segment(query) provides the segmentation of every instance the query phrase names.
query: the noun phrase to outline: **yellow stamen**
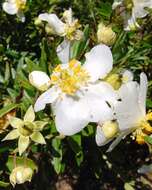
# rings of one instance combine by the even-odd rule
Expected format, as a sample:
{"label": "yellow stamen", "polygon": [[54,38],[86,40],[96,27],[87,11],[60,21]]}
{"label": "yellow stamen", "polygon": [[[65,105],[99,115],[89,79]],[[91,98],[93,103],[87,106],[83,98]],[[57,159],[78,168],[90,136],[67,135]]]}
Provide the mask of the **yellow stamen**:
{"label": "yellow stamen", "polygon": [[55,68],[51,77],[51,80],[52,84],[57,85],[59,86],[62,91],[63,92],[69,95],[74,95],[75,92],[82,86],[86,85],[88,81],[89,77],[88,73],[86,71],[77,60],[73,59],[74,60],[71,60],[66,68],[62,68],[61,65],[59,65]]}
{"label": "yellow stamen", "polygon": [[79,20],[74,20],[72,24],[71,25],[67,24],[65,26],[65,31],[67,39],[72,40],[74,40],[76,35],[77,35],[77,31],[81,26],[78,21]]}
{"label": "yellow stamen", "polygon": [[26,5],[26,1],[22,0],[15,0],[16,5],[19,10],[21,10],[25,9]]}

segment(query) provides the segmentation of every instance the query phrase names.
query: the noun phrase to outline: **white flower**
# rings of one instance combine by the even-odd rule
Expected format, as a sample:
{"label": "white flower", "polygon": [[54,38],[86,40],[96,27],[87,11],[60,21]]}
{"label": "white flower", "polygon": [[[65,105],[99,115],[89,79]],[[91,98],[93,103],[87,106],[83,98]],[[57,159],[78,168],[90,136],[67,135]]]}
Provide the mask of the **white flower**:
{"label": "white flower", "polygon": [[[96,45],[90,52],[86,54],[86,60],[83,66],[81,63],[76,60],[71,60],[69,63],[60,65],[57,66],[52,73],[50,81],[53,86],[39,97],[36,102],[35,107],[35,111],[39,111],[44,109],[47,104],[52,104],[52,108],[55,115],[55,121],[57,130],[62,134],[67,135],[72,135],[78,132],[86,126],[90,122],[99,122],[99,120],[105,121],[110,119],[113,117],[111,109],[108,105],[112,102],[115,101],[116,95],[113,89],[108,83],[99,81],[99,78],[103,78],[111,71],[113,62],[112,55],[109,47],[102,45]],[[29,74],[33,76],[33,73]]]}
{"label": "white flower", "polygon": [[[46,13],[40,14],[38,18],[43,21],[49,22],[47,26],[49,26],[53,34],[55,34],[64,37],[64,41],[57,47],[57,53],[59,57],[60,59],[61,57],[62,61],[64,56],[64,63],[67,63],[69,59],[70,53],[70,48],[71,41],[75,40],[79,40],[82,38],[83,34],[84,33],[80,30],[79,29],[81,26],[78,21],[78,19],[74,19],[72,16],[72,10],[71,9],[67,10],[63,13],[63,18],[65,22],[63,22],[54,14],[50,14]],[[67,54],[66,55],[68,55],[68,57],[66,57],[64,52],[66,49],[69,53]]]}
{"label": "white flower", "polygon": [[148,122],[152,120],[152,113],[147,113],[146,115],[146,104],[147,84],[147,78],[145,74],[141,72],[140,79],[140,85],[136,82],[132,81],[124,84],[121,87],[118,92],[119,94],[120,100],[116,105],[115,103],[115,108],[114,108],[118,125],[119,129],[119,135],[116,139],[110,146],[108,150],[109,151],[111,151],[121,140],[123,138],[129,134],[132,133],[132,138],[134,139],[140,144],[144,143],[144,138],[147,134],[152,133],[152,128]]}
{"label": "white flower", "polygon": [[25,16],[24,18],[23,10],[25,9],[26,5],[26,0],[6,0],[6,2],[4,2],[2,8],[3,6],[3,10],[7,13],[11,15],[17,14],[17,15],[21,20],[23,23],[25,20]]}
{"label": "white flower", "polygon": [[136,21],[137,18],[141,18],[145,17],[148,13],[148,11],[144,9],[147,8],[152,8],[152,0],[132,0],[133,2],[132,14],[130,18],[128,20],[127,26],[125,28],[126,32],[128,30],[133,30],[137,28],[140,28],[139,24]]}

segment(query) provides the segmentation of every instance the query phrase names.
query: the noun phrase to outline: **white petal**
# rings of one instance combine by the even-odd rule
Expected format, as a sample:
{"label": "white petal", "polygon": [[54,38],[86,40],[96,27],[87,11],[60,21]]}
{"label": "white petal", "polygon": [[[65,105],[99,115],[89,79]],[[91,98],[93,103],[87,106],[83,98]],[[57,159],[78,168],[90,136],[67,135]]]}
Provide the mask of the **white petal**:
{"label": "white petal", "polygon": [[66,96],[56,104],[55,112],[56,116],[55,119],[56,127],[59,133],[70,136],[71,135],[75,134],[82,130],[88,123],[89,117],[89,112],[88,107],[86,102],[81,99],[75,99],[71,97]]}
{"label": "white petal", "polygon": [[40,19],[44,21],[47,21],[50,26],[53,30],[55,34],[62,35],[60,36],[64,35],[65,30],[64,29],[64,25],[65,25],[55,14],[51,14],[45,13],[44,14],[40,14],[39,16],[39,20]]}
{"label": "white petal", "polygon": [[37,100],[34,107],[34,110],[37,112],[44,109],[46,105],[47,104],[52,103],[58,98],[60,91],[55,87],[53,87],[51,88],[41,95],[40,96]]}
{"label": "white petal", "polygon": [[108,83],[104,82],[99,82],[98,84],[90,85],[85,93],[84,98],[87,101],[88,107],[90,110],[90,122],[97,122],[101,121],[103,122],[107,120],[112,120],[113,118],[113,104],[116,102],[117,96],[116,92],[113,89]]}
{"label": "white petal", "polygon": [[3,3],[3,10],[9,14],[13,15],[17,13],[18,11],[18,9],[15,3],[8,2],[4,2],[6,3]]}
{"label": "white petal", "polygon": [[96,134],[95,139],[98,146],[104,146],[105,145],[113,139],[107,140],[106,137],[104,135],[104,134],[101,127],[99,126],[97,126]]}
{"label": "white petal", "polygon": [[34,71],[30,73],[29,76],[29,80],[32,85],[38,89],[42,91],[43,91],[47,90],[50,85],[50,79],[47,74],[41,71]]}
{"label": "white petal", "polygon": [[123,75],[123,81],[124,83],[129,82],[133,80],[133,73],[131,71],[127,70],[125,70],[122,75]]}
{"label": "white petal", "polygon": [[121,87],[119,90],[120,102],[115,105],[115,107],[116,117],[119,124],[119,128],[122,132],[123,131],[127,129],[136,127],[137,123],[143,116],[140,109],[138,100],[139,94],[139,85],[135,82],[129,82],[125,84],[121,86]]}
{"label": "white petal", "polygon": [[63,64],[67,64],[69,62],[70,58],[70,41],[69,41],[65,39],[62,43],[58,46],[56,52],[57,50],[57,54],[59,58]]}
{"label": "white petal", "polygon": [[140,76],[140,82],[139,97],[139,101],[140,107],[144,115],[146,114],[146,99],[148,84],[147,77],[145,73],[141,73]]}
{"label": "white petal", "polygon": [[120,141],[126,137],[126,136],[132,132],[132,130],[130,129],[127,130],[122,132],[112,143],[109,147],[107,151],[107,152],[111,152],[120,142]]}
{"label": "white petal", "polygon": [[152,7],[152,1],[150,0],[143,0],[141,1],[137,0],[133,0],[134,4],[133,10],[132,11],[136,18],[141,18],[145,17],[148,13],[149,12],[144,9],[145,7],[149,8]]}
{"label": "white petal", "polygon": [[91,81],[95,81],[99,79],[99,78],[103,78],[111,71],[113,63],[113,60],[111,51],[109,47],[105,45],[98,45],[93,48],[92,48],[90,52],[89,52],[84,56],[86,56],[86,60],[84,66],[84,67],[89,73],[91,77]]}

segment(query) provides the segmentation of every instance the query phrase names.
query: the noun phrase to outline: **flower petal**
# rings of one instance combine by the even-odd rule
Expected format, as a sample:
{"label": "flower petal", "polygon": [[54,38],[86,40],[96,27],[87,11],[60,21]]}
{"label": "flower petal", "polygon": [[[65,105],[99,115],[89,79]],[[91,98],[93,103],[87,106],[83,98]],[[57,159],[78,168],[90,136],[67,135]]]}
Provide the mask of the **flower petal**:
{"label": "flower petal", "polygon": [[134,82],[129,82],[123,85],[122,85],[118,92],[120,99],[120,100],[115,106],[116,117],[119,124],[119,127],[120,131],[123,131],[127,129],[136,127],[138,120],[144,116],[141,111],[138,100],[139,98],[139,87],[138,83]]}
{"label": "flower petal", "polygon": [[109,84],[105,82],[100,82],[96,84],[94,84],[89,86],[86,92],[85,91],[84,99],[86,99],[88,105],[90,116],[90,122],[103,122],[107,120],[112,120],[114,116],[113,115],[113,104],[116,102],[117,98],[117,94]]}
{"label": "flower petal", "polygon": [[112,139],[108,140],[110,139],[106,139],[106,137],[105,137],[101,127],[99,126],[97,126],[96,134],[95,139],[98,146],[103,146],[110,142]]}
{"label": "flower petal", "polygon": [[55,86],[51,88],[41,95],[40,96],[37,100],[34,107],[34,110],[37,112],[44,109],[46,105],[46,104],[53,103],[58,97],[60,92]]}
{"label": "flower petal", "polygon": [[3,141],[8,140],[13,140],[18,138],[19,136],[19,134],[18,129],[15,129],[13,130],[7,134],[3,140]]}
{"label": "flower petal", "polygon": [[3,5],[3,10],[7,13],[11,15],[13,15],[17,13],[18,11],[18,9],[15,3],[9,2],[4,2]]}
{"label": "flower petal", "polygon": [[63,64],[67,64],[69,62],[70,58],[70,41],[65,39],[57,48],[57,50],[56,48],[57,54],[59,58],[62,63]]}
{"label": "flower petal", "polygon": [[48,89],[50,85],[50,80],[49,76],[45,73],[41,71],[34,71],[30,73],[29,76],[29,80],[32,85],[38,89],[42,91],[44,91]]}
{"label": "flower petal", "polygon": [[55,14],[51,14],[45,13],[44,14],[40,14],[39,16],[39,20],[40,19],[44,21],[47,21],[49,25],[53,30],[55,34],[62,35],[60,36],[64,35],[64,25],[65,25]]}
{"label": "flower petal", "polygon": [[91,81],[93,81],[93,82],[99,79],[99,78],[103,78],[111,71],[113,63],[113,60],[111,51],[109,47],[105,45],[98,45],[93,48],[92,48],[90,52],[89,52],[84,56],[86,56],[86,60],[84,64],[84,68],[88,71],[91,77]]}
{"label": "flower petal", "polygon": [[46,144],[45,140],[43,136],[40,132],[35,132],[29,137],[35,142],[41,144]]}
{"label": "flower petal", "polygon": [[139,97],[139,101],[140,107],[144,115],[146,114],[146,99],[148,84],[147,77],[145,73],[141,73],[140,76],[140,82]]}
{"label": "flower petal", "polygon": [[23,126],[24,124],[23,120],[19,119],[20,118],[10,116],[9,119],[10,125],[14,128],[18,128]]}
{"label": "flower petal", "polygon": [[58,132],[64,135],[68,135],[69,136],[75,134],[79,132],[88,124],[89,120],[89,110],[86,102],[81,99],[75,99],[71,97],[65,96],[62,100],[58,101],[55,106],[55,115],[56,113],[55,121],[56,127]]}
{"label": "flower petal", "polygon": [[24,121],[28,121],[33,122],[35,119],[35,115],[34,110],[32,106],[30,106],[26,112],[24,116]]}
{"label": "flower petal", "polygon": [[21,136],[20,135],[18,143],[19,155],[21,156],[24,151],[26,150],[29,145],[30,141],[29,142],[29,137]]}

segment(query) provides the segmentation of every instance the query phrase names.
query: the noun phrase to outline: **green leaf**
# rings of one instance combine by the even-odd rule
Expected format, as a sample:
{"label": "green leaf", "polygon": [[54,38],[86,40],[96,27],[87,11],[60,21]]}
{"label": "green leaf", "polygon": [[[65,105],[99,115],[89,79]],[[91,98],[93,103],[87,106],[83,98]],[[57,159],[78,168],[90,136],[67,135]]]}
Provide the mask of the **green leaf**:
{"label": "green leaf", "polygon": [[4,116],[6,114],[12,110],[19,106],[19,104],[15,104],[13,103],[11,104],[10,104],[1,109],[0,110],[0,117]]}
{"label": "green leaf", "polygon": [[9,186],[11,184],[6,182],[0,181],[0,187],[4,187],[5,188]]}
{"label": "green leaf", "polygon": [[56,138],[55,137],[52,141],[52,145],[55,151],[53,155],[53,157],[52,164],[57,174],[61,173],[64,169],[64,164],[62,162],[62,153],[61,140]]}
{"label": "green leaf", "polygon": [[148,136],[145,136],[144,139],[147,143],[152,144],[152,137]]}
{"label": "green leaf", "polygon": [[37,171],[38,169],[37,165],[34,163],[34,161],[28,158],[24,157],[18,157],[14,158],[14,156],[9,156],[8,159],[7,163],[6,164],[6,165],[8,168],[10,172],[14,169],[14,162],[16,159],[16,166],[25,166],[25,163],[27,167],[28,166],[32,169]]}
{"label": "green leaf", "polygon": [[68,141],[70,146],[75,153],[79,153],[81,150],[81,135],[77,134],[78,135],[74,135],[70,137],[68,137]]}
{"label": "green leaf", "polygon": [[83,39],[79,41],[76,41],[73,45],[71,49],[71,58],[74,58],[79,59],[84,53],[88,45],[89,41],[88,42],[89,30],[89,25],[86,25],[84,31],[83,30],[84,34]]}
{"label": "green leaf", "polygon": [[40,71],[41,71],[41,69],[38,65],[28,58],[26,56],[25,61],[27,65],[27,69],[29,72],[29,73],[35,70]]}
{"label": "green leaf", "polygon": [[131,183],[125,183],[124,185],[124,189],[127,190],[135,190],[132,185]]}

